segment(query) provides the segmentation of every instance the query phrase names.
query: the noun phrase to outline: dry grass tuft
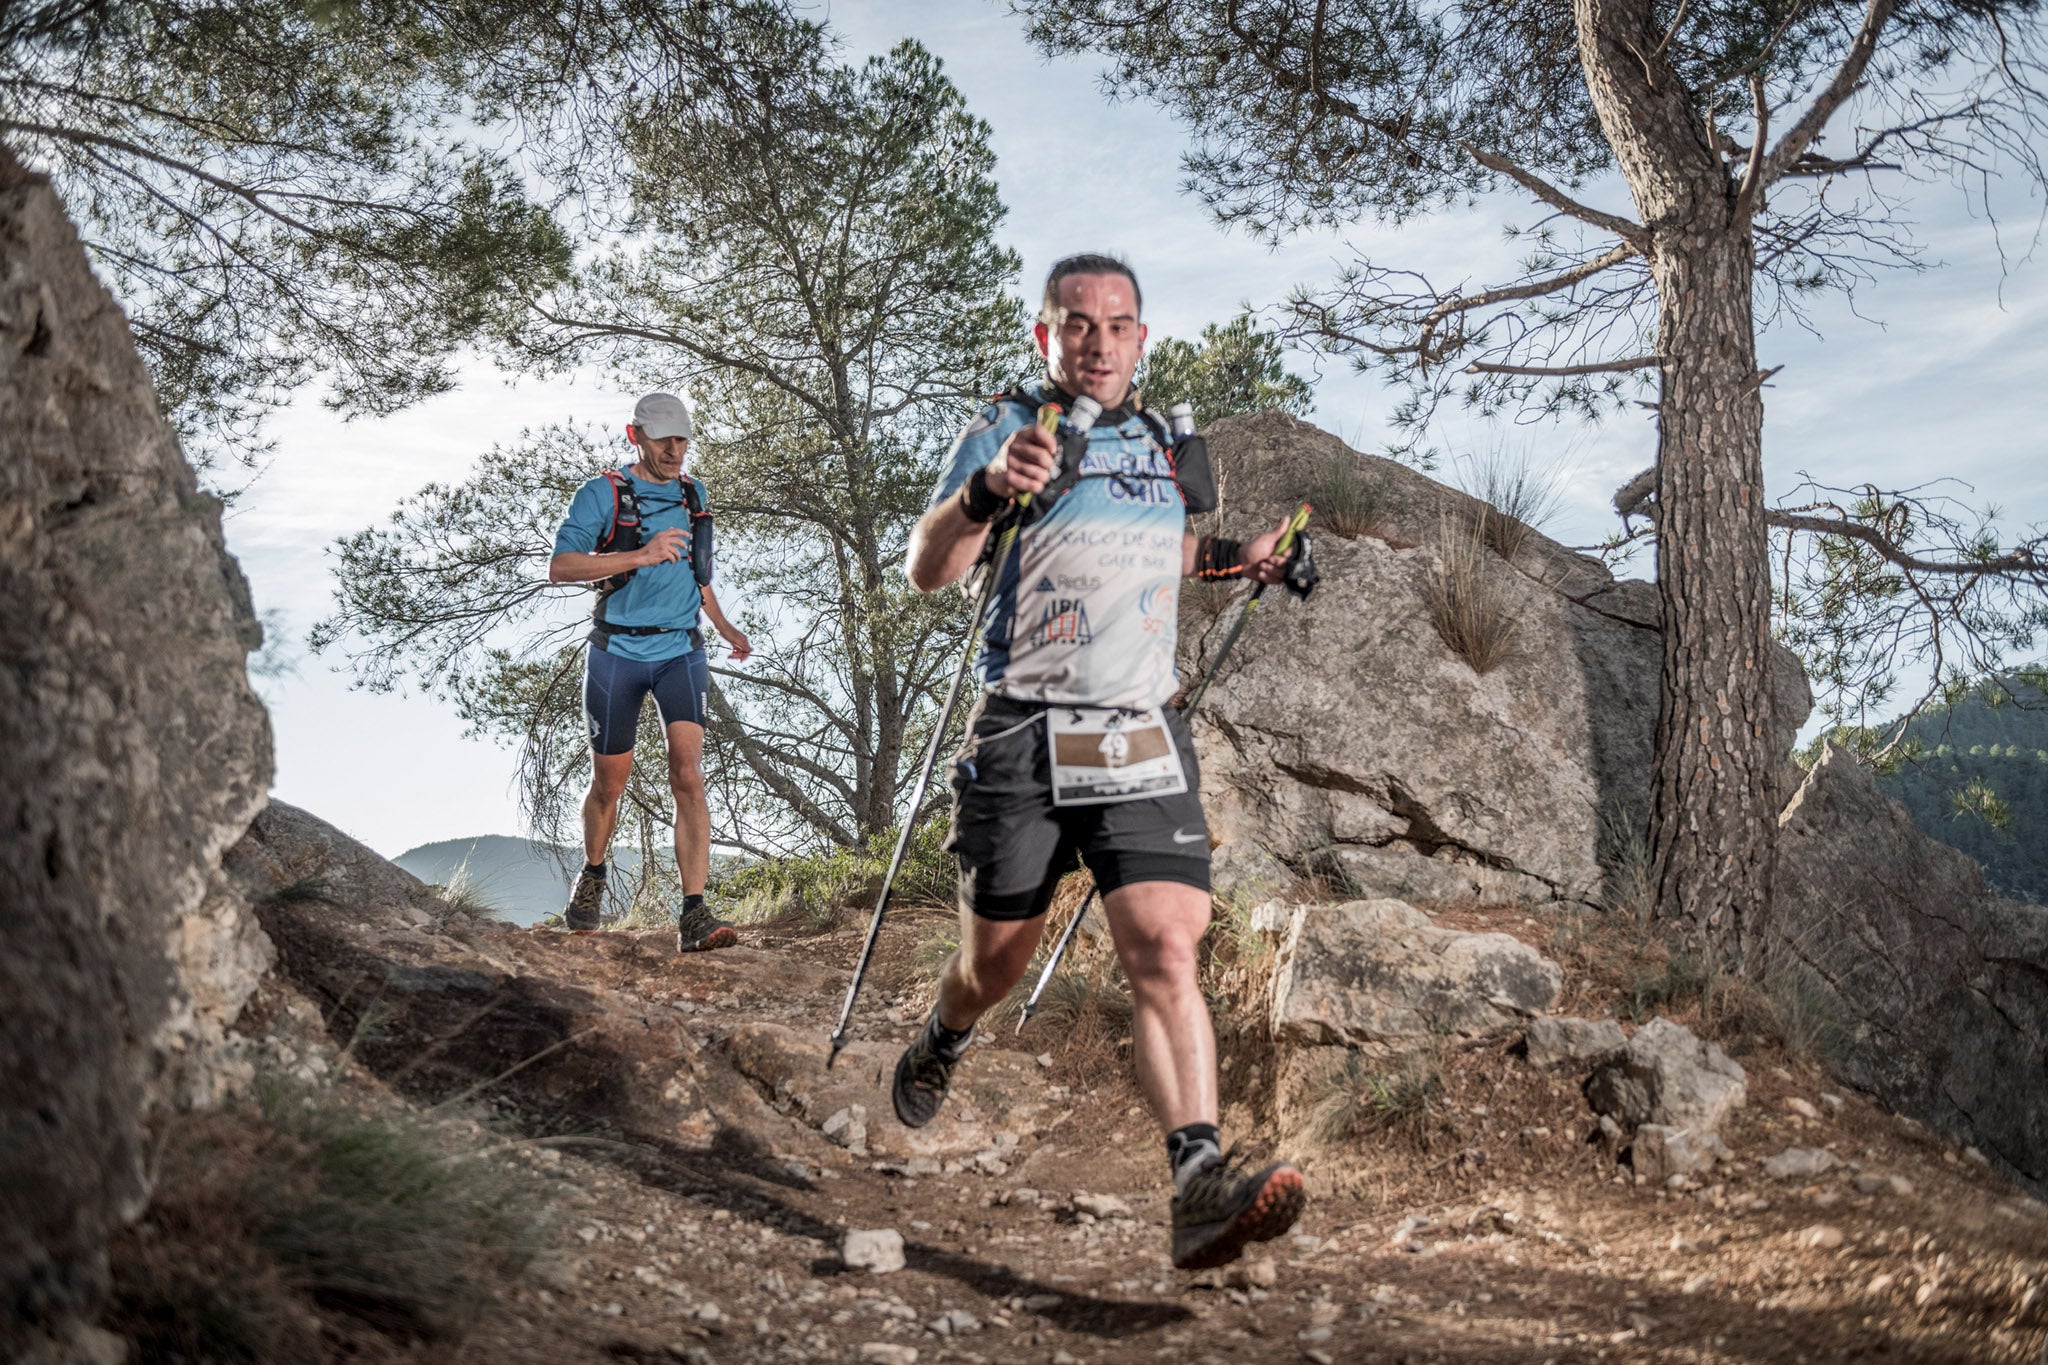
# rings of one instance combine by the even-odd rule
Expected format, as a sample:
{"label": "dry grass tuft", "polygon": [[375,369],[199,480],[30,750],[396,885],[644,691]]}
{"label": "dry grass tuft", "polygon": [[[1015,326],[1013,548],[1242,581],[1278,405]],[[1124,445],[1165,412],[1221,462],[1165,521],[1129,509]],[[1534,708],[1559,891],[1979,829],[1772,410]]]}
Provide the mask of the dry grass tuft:
{"label": "dry grass tuft", "polygon": [[241,1362],[386,1356],[396,1343],[458,1342],[495,1300],[494,1287],[517,1276],[540,1246],[541,1209],[523,1180],[465,1149],[463,1136],[419,1118],[366,1115],[327,1095],[271,1086],[260,1107],[173,1119],[163,1136],[154,1199],[142,1220],[117,1238],[111,1256],[115,1293],[108,1325],[131,1339],[137,1362],[208,1361]]}
{"label": "dry grass tuft", "polygon": [[1489,524],[1497,519],[1490,509],[1481,507],[1474,519],[1460,520],[1447,515],[1442,519],[1437,570],[1426,585],[1425,596],[1433,624],[1446,644],[1482,676],[1502,664],[1512,651],[1520,614],[1502,574],[1494,569],[1489,548]]}
{"label": "dry grass tuft", "polygon": [[1369,535],[1385,539],[1387,527],[1387,497],[1384,479],[1375,474],[1361,470],[1358,456],[1350,450],[1339,450],[1331,454],[1317,469],[1311,496],[1317,521],[1335,534],[1346,537]]}
{"label": "dry grass tuft", "polygon": [[1397,1133],[1413,1139],[1424,1139],[1434,1128],[1443,1097],[1445,1079],[1437,1058],[1426,1052],[1410,1053],[1397,1061],[1376,1062],[1358,1050],[1346,1049],[1340,1059],[1312,1070],[1302,1083],[1301,1099],[1305,1106],[1304,1136],[1325,1147],[1338,1148],[1375,1133]]}
{"label": "dry grass tuft", "polygon": [[1554,516],[1561,506],[1564,489],[1560,469],[1534,470],[1527,448],[1512,450],[1498,444],[1485,453],[1466,459],[1460,484],[1464,491],[1490,506],[1495,511],[1486,528],[1487,542],[1504,558],[1511,560],[1531,535]]}

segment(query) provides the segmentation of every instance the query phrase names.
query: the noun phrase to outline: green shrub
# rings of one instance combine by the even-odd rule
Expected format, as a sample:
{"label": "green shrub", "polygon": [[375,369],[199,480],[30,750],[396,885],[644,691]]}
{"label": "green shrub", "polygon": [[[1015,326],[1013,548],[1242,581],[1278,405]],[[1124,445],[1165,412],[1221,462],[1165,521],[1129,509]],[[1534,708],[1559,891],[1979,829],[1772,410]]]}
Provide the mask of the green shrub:
{"label": "green shrub", "polygon": [[[895,835],[876,838],[866,849],[844,849],[747,863],[717,882],[722,914],[744,922],[777,921],[810,932],[827,932],[848,916],[871,908],[889,864]],[[942,816],[927,819],[914,831],[895,881],[892,903],[952,906],[957,878],[955,859],[942,849],[948,821]]]}

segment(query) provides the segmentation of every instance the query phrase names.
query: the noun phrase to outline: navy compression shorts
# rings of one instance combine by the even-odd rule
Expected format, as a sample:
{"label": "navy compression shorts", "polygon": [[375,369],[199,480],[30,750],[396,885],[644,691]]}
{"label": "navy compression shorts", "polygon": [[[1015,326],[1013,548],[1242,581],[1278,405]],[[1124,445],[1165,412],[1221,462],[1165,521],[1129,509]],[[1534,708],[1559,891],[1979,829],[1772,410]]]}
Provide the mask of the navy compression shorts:
{"label": "navy compression shorts", "polygon": [[708,659],[703,647],[663,660],[648,662],[621,658],[595,645],[587,647],[584,701],[594,753],[604,756],[632,752],[639,718],[645,698],[652,693],[664,727],[680,721],[704,725],[708,686]]}

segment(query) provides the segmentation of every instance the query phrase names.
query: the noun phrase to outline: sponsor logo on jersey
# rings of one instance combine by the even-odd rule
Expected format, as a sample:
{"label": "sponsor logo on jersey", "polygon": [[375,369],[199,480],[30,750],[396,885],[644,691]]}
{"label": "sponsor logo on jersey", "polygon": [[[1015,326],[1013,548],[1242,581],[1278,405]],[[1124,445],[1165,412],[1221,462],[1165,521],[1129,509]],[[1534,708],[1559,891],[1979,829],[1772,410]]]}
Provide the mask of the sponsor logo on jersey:
{"label": "sponsor logo on jersey", "polygon": [[1048,593],[1056,591],[1053,580],[1049,577],[1042,577],[1035,590],[1040,593]]}
{"label": "sponsor logo on jersey", "polygon": [[1170,614],[1177,604],[1176,589],[1167,585],[1155,584],[1146,588],[1140,595],[1139,604],[1142,619],[1141,627],[1148,634],[1163,634],[1170,620]]}
{"label": "sponsor logo on jersey", "polygon": [[1078,598],[1055,598],[1047,607],[1038,627],[1037,642],[1045,645],[1058,644],[1086,645],[1092,641],[1092,632],[1089,625],[1084,599]]}

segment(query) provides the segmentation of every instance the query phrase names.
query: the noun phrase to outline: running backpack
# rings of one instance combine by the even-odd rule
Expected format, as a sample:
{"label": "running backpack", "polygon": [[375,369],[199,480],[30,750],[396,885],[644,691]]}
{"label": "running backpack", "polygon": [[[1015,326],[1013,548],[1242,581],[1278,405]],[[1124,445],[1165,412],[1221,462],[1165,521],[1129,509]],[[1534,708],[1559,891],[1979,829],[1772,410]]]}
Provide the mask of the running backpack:
{"label": "running backpack", "polygon": [[[1170,476],[1189,514],[1213,511],[1219,500],[1205,439],[1193,432],[1176,440],[1169,424],[1134,393],[1126,405],[1102,412],[1094,425],[1119,426],[1134,415],[1142,419],[1150,443],[1165,457],[1172,472]],[[1156,480],[1166,476],[1104,471],[1084,475],[1081,470],[1087,447],[1087,434],[1062,425],[1059,436],[1060,461],[1054,477],[1026,506],[1003,513],[1006,518],[1014,516],[1020,526],[1028,526],[1044,516],[1056,502],[1082,478],[1109,478],[1127,482]],[[1066,410],[1074,400],[1055,387],[1042,397],[1018,385],[990,399],[995,403],[1016,403],[1034,415],[1042,402],[1053,401]]]}
{"label": "running backpack", "polygon": [[[619,469],[607,469],[603,474],[613,493],[614,507],[607,530],[596,545],[594,553],[630,552],[643,545],[641,504],[630,477]],[[695,480],[687,474],[681,476],[684,504],[691,518],[690,560],[693,572],[700,587],[711,584],[713,572],[713,517],[704,506],[702,494]],[[630,582],[637,570],[628,570],[595,583],[598,593],[591,616],[600,633],[640,635],[668,633],[673,627],[627,627],[611,625],[606,618],[607,603],[614,594]]]}

